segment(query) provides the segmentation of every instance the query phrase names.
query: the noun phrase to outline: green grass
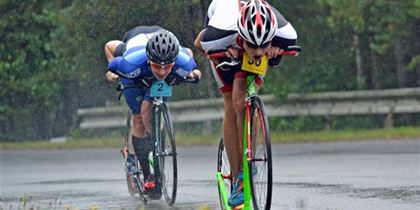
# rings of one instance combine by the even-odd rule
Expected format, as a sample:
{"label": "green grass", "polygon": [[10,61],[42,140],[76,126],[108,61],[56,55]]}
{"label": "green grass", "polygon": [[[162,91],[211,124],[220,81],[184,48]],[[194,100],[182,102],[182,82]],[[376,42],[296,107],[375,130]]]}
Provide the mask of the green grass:
{"label": "green grass", "polygon": [[[346,141],[375,140],[400,139],[411,138],[420,138],[420,127],[402,127],[404,128],[365,130],[355,130],[333,131],[328,132],[324,131],[316,132],[271,132],[271,139],[273,144],[286,143],[308,143],[323,142]],[[71,139],[61,143],[52,143],[48,141],[32,141],[16,143],[10,143],[0,142],[0,150],[31,149],[73,149],[96,148],[120,148],[123,142],[123,134],[99,138],[89,138]],[[220,134],[202,135],[182,134],[176,135],[177,146],[215,145],[219,142]]]}

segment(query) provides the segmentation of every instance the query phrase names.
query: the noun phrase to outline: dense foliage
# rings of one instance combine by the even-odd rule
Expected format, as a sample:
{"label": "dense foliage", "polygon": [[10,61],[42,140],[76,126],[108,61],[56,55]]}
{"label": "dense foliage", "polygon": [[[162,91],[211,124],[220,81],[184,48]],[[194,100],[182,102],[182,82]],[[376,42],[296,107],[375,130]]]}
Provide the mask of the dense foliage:
{"label": "dense foliage", "polygon": [[[160,25],[174,32],[184,46],[193,48],[193,40],[201,29],[206,10],[211,0],[144,0],[140,1],[94,0],[85,1],[75,0],[1,0],[0,6],[0,140],[40,139],[69,134],[70,130],[77,126],[76,110],[81,107],[102,106],[108,103],[116,103],[116,93],[113,85],[105,81],[106,63],[103,52],[103,47],[106,41],[121,38],[125,31],[136,25]],[[420,0],[303,0],[299,1],[283,0],[271,0],[272,4],[281,11],[294,26],[298,33],[300,45],[305,49],[299,58],[284,58],[280,68],[271,70],[268,77],[265,92],[283,95],[289,92],[303,92],[352,90],[359,89],[379,89],[420,86]],[[205,98],[218,96],[217,90],[205,59],[198,55],[196,57],[204,74],[204,79],[199,88],[192,86],[176,87],[180,90],[173,100],[191,98]]]}

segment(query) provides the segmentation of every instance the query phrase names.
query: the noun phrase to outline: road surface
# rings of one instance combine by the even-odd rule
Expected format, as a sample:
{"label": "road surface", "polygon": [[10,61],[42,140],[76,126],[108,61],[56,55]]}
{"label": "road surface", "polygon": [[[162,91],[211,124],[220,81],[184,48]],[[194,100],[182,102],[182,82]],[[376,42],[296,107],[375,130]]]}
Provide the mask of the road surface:
{"label": "road surface", "polygon": [[[16,209],[23,207],[37,209],[204,209],[219,209],[215,175],[217,146],[197,147],[179,148],[179,185],[176,203],[173,208],[169,208],[163,201],[154,201],[146,206],[142,205],[140,201],[129,196],[126,186],[121,158],[118,149],[102,149],[39,151],[1,151],[0,180],[1,180],[0,209]],[[383,209],[413,210],[420,206],[420,139],[405,140],[367,141],[331,143],[273,145],[274,181],[272,209],[290,210],[361,209]]]}

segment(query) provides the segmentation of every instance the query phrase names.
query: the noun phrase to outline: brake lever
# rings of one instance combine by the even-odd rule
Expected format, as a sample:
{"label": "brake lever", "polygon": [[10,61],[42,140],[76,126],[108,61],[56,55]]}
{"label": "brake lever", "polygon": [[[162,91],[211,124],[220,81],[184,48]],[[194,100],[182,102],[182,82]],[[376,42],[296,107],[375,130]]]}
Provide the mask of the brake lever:
{"label": "brake lever", "polygon": [[216,68],[219,68],[223,70],[228,70],[228,68],[227,67],[225,68],[222,66],[228,66],[230,67],[240,64],[241,62],[235,59],[233,59],[233,60],[229,62],[225,61],[217,65],[216,64]]}

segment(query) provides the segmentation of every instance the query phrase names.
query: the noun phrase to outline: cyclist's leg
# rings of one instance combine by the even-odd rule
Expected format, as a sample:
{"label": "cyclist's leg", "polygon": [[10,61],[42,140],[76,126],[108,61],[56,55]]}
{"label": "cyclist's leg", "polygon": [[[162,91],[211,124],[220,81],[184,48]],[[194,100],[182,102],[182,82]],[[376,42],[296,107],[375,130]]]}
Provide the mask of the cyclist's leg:
{"label": "cyclist's leg", "polygon": [[241,165],[242,165],[242,161],[243,153],[242,155],[243,147],[243,138],[244,116],[245,105],[246,89],[246,78],[242,77],[242,76],[241,72],[238,72],[235,76],[232,93],[232,98],[234,110],[236,114],[237,124],[236,123],[237,129],[238,140],[237,141],[240,146],[239,151],[239,157]]}
{"label": "cyclist's leg", "polygon": [[132,130],[132,135],[138,137],[144,137],[146,134],[145,126],[144,125],[141,114],[132,114],[132,121],[133,123],[131,128]]}
{"label": "cyclist's leg", "polygon": [[[132,114],[132,141],[135,153],[143,171],[144,177],[147,177],[150,173],[150,171],[147,160],[149,153],[152,149],[152,143],[150,137],[147,133],[145,127],[144,120],[141,114],[141,108],[140,104],[142,104],[145,93],[143,90],[135,88],[132,88],[124,90],[124,97],[126,100],[127,104],[131,110]],[[132,82],[123,78],[123,83],[127,84]]]}
{"label": "cyclist's leg", "polygon": [[[247,83],[246,79],[247,73],[243,71],[238,71],[235,75],[234,83],[233,84],[232,97],[234,109],[236,113],[237,117],[237,122],[238,134],[239,140],[242,146],[243,140],[244,115],[245,106],[246,88]],[[262,84],[262,79],[260,76],[256,76],[255,81],[257,85],[257,90],[261,88]],[[243,149],[241,146],[241,151],[243,151]],[[241,154],[241,161],[242,159],[242,152]]]}
{"label": "cyclist's leg", "polygon": [[133,114],[132,117],[132,123],[133,121],[132,130],[132,138],[131,136],[134,152],[140,164],[143,174],[144,177],[148,177],[150,173],[150,169],[148,163],[148,157],[149,153],[152,149],[152,143],[150,137],[151,136],[147,136],[145,130],[143,122],[140,114]]}
{"label": "cyclist's leg", "polygon": [[143,100],[141,107],[141,115],[143,122],[145,130],[146,133],[150,135],[152,132],[151,117],[151,109],[152,105],[150,101],[148,100]]}
{"label": "cyclist's leg", "polygon": [[[145,91],[142,90],[138,88],[130,88],[124,90],[124,97],[125,99],[127,104],[131,111],[131,121],[132,123],[131,128],[131,132],[133,136],[138,137],[144,137],[145,135],[145,128],[140,114],[141,106],[140,108],[141,102],[142,102],[144,97]],[[133,81],[126,79],[123,78],[121,82],[125,85],[131,85]]]}
{"label": "cyclist's leg", "polygon": [[236,120],[236,115],[235,111],[233,107],[232,98],[232,92],[228,92],[223,94],[224,100],[224,108],[225,110],[223,122],[223,139],[226,150],[231,168],[232,172],[232,176],[233,180],[236,180],[240,169],[240,158],[241,154],[239,145],[238,140]]}
{"label": "cyclist's leg", "polygon": [[[144,126],[145,126],[146,137],[145,137],[147,145],[144,145],[146,149],[145,154],[147,154],[146,157],[147,159],[147,155],[151,152],[153,152],[153,141],[155,141],[151,138],[152,128],[152,117],[151,113],[152,105],[151,99],[148,91],[144,96],[144,100],[142,101],[141,110],[141,114]],[[156,177],[154,176],[150,176],[150,172],[149,174],[145,174],[145,187],[149,189],[155,187]],[[149,168],[148,161],[146,158],[142,164],[147,165],[147,168]]]}
{"label": "cyclist's leg", "polygon": [[231,168],[233,181],[234,179],[235,181],[238,176],[241,164],[241,157],[240,144],[238,143],[236,115],[232,99],[232,93],[234,78],[235,73],[241,68],[237,67],[232,67],[232,69],[226,71],[222,70],[216,68],[216,65],[212,62],[210,62],[212,73],[223,96],[224,100],[224,109],[225,109],[223,121],[223,139],[229,161]]}
{"label": "cyclist's leg", "polygon": [[[244,116],[244,112],[246,89],[246,79],[239,77],[235,77],[233,84],[232,95],[232,105],[233,111],[236,115],[235,119],[236,123],[234,126],[236,126],[236,139],[235,143],[237,146],[235,159],[238,161],[238,170],[242,170],[243,150],[243,136]],[[242,173],[238,173],[238,175],[234,181],[232,192],[229,198],[229,203],[232,207],[240,205],[243,203],[243,177]]]}
{"label": "cyclist's leg", "polygon": [[150,171],[147,160],[149,152],[150,151],[152,150],[152,143],[150,137],[146,135],[146,131],[143,122],[141,114],[133,114],[132,116],[132,120],[133,124],[132,129],[133,132],[132,139],[134,150],[138,160],[139,160],[141,167],[143,171],[144,177],[147,177],[150,173]]}
{"label": "cyclist's leg", "polygon": [[[246,87],[247,83],[246,78],[247,73],[240,71],[235,74],[235,78],[233,84],[232,95],[233,107],[236,114],[237,128],[237,144],[240,145],[238,151],[239,156],[238,156],[240,167],[242,166],[243,154],[244,122],[245,118],[244,115],[245,107]],[[234,185],[234,190],[231,195],[229,199],[229,204],[232,206],[237,206],[242,204],[244,200],[243,187],[243,175],[244,174],[240,173],[238,180]],[[261,84],[261,81],[258,79],[256,79],[257,84]]]}

